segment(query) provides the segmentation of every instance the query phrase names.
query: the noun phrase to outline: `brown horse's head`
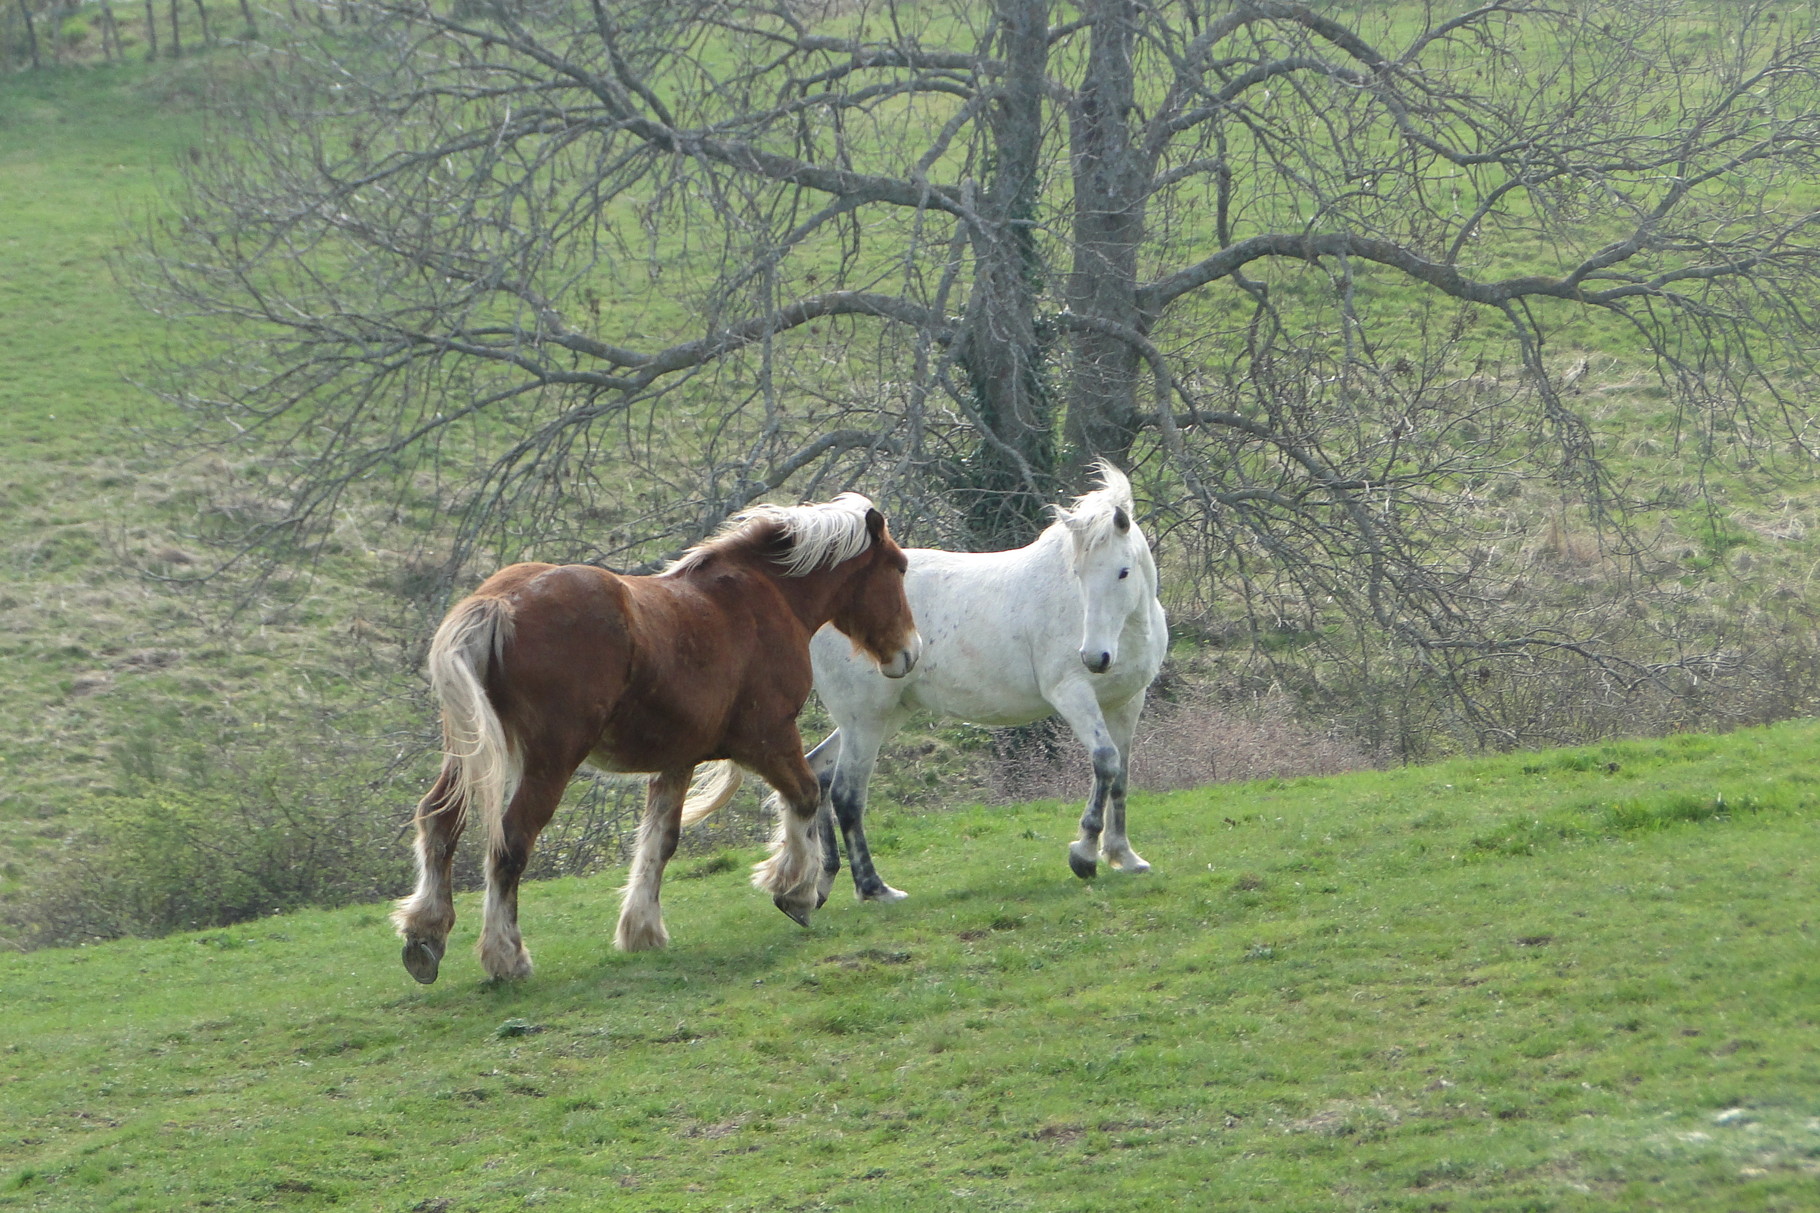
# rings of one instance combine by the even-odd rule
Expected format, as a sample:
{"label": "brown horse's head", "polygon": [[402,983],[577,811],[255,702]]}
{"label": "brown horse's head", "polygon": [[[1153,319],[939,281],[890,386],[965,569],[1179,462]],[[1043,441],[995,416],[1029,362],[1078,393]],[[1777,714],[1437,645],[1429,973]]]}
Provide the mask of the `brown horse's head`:
{"label": "brown horse's head", "polygon": [[835,600],[831,623],[878,663],[883,674],[896,679],[907,675],[919,659],[923,646],[903,587],[907,558],[891,536],[882,513],[867,504],[865,522],[870,541],[865,550],[847,562],[848,578]]}

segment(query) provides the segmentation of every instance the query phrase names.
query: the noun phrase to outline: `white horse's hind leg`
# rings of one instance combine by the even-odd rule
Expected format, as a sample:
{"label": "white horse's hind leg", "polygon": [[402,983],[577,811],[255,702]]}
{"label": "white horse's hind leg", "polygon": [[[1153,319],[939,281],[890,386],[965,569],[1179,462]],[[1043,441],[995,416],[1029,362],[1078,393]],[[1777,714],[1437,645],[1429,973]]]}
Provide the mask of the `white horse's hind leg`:
{"label": "white horse's hind leg", "polygon": [[835,833],[835,819],[830,794],[830,786],[843,744],[841,731],[837,729],[804,757],[817,779],[820,791],[815,828],[820,842],[822,862],[816,885],[816,909],[825,904],[840,870],[840,848]]}
{"label": "white horse's hind leg", "polygon": [[621,951],[651,950],[666,947],[669,939],[661,914],[660,891],[663,872],[678,845],[682,809],[693,768],[656,775],[648,783],[646,807],[642,818],[635,853],[622,896],[622,908],[616,928],[615,945]]}
{"label": "white horse's hind leg", "polygon": [[1118,766],[1116,776],[1108,788],[1103,836],[1101,844],[1102,853],[1114,867],[1126,872],[1137,873],[1148,871],[1151,866],[1130,847],[1126,831],[1126,791],[1133,734],[1145,700],[1144,692],[1139,692],[1133,699],[1105,710],[1106,723],[1118,752]]}

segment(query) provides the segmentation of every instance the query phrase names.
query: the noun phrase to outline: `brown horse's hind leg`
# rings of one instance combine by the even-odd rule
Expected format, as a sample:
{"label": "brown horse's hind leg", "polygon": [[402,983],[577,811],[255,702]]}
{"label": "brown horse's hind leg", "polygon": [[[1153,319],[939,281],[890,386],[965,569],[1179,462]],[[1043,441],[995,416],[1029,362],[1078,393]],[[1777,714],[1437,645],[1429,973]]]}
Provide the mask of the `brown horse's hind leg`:
{"label": "brown horse's hind leg", "polygon": [[518,927],[518,886],[539,833],[548,823],[574,770],[560,771],[526,772],[509,804],[499,831],[490,841],[486,864],[486,890],[483,913],[483,926],[478,948],[483,969],[494,981],[529,977],[534,968]]}
{"label": "brown horse's hind leg", "polygon": [[404,941],[402,958],[404,966],[419,983],[434,983],[455,917],[452,893],[452,860],[464,824],[463,809],[454,795],[455,770],[446,764],[434,785],[415,811],[418,882],[413,895],[398,902],[391,917]]}
{"label": "brown horse's hind leg", "polygon": [[770,800],[779,815],[769,857],[754,868],[753,885],[772,894],[774,905],[800,925],[808,927],[811,913],[821,904],[820,880],[822,873],[821,840],[815,827],[822,792],[818,779],[797,750],[767,769],[756,770],[777,792]]}
{"label": "brown horse's hind leg", "polygon": [[622,908],[616,930],[615,945],[621,951],[640,951],[666,947],[669,937],[662,918],[659,896],[664,868],[678,846],[681,815],[693,768],[654,775],[648,784],[646,805],[627,882],[622,894]]}

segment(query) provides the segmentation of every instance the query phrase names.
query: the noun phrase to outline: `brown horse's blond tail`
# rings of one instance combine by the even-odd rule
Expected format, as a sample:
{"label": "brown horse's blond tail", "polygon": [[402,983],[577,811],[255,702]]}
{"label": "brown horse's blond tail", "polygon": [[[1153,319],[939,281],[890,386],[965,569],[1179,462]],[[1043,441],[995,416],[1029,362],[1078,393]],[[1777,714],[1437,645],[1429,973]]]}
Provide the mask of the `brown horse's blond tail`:
{"label": "brown horse's blond tail", "polygon": [[491,851],[503,849],[503,823],[506,809],[521,776],[521,765],[485,689],[484,677],[490,663],[503,660],[503,650],[513,631],[512,606],[502,598],[475,595],[456,606],[435,633],[429,652],[428,669],[433,691],[440,705],[447,763],[455,769],[454,803],[463,815],[476,808],[486,827]]}
{"label": "brown horse's blond tail", "polygon": [[684,826],[692,825],[704,819],[725,805],[742,784],[743,776],[741,769],[733,761],[721,760],[707,765],[708,770],[693,783],[683,805],[680,822]]}

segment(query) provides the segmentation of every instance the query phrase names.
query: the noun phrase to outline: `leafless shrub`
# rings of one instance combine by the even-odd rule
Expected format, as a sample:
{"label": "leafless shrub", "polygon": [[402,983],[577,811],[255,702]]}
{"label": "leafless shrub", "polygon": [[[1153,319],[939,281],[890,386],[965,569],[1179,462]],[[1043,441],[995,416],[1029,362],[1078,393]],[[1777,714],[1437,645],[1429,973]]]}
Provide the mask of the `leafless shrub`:
{"label": "leafless shrub", "polygon": [[[1334,727],[1318,728],[1297,717],[1294,702],[1278,687],[1245,702],[1222,701],[1208,688],[1196,686],[1147,707],[1134,741],[1129,780],[1132,790],[1163,791],[1263,778],[1334,774],[1384,765]],[[985,767],[988,795],[1001,804],[1038,798],[1073,799],[1085,797],[1091,785],[1091,770],[1083,750],[1059,721],[1051,720],[1021,729],[1001,731]]]}
{"label": "leafless shrub", "polygon": [[[645,782],[641,779],[583,774],[538,841],[526,878],[531,879],[594,874],[630,861],[645,801]],[[699,854],[756,846],[768,839],[773,820],[753,795],[741,795],[710,818],[683,832],[678,854]],[[476,845],[458,866],[457,881],[464,887],[480,887],[479,849]]]}

